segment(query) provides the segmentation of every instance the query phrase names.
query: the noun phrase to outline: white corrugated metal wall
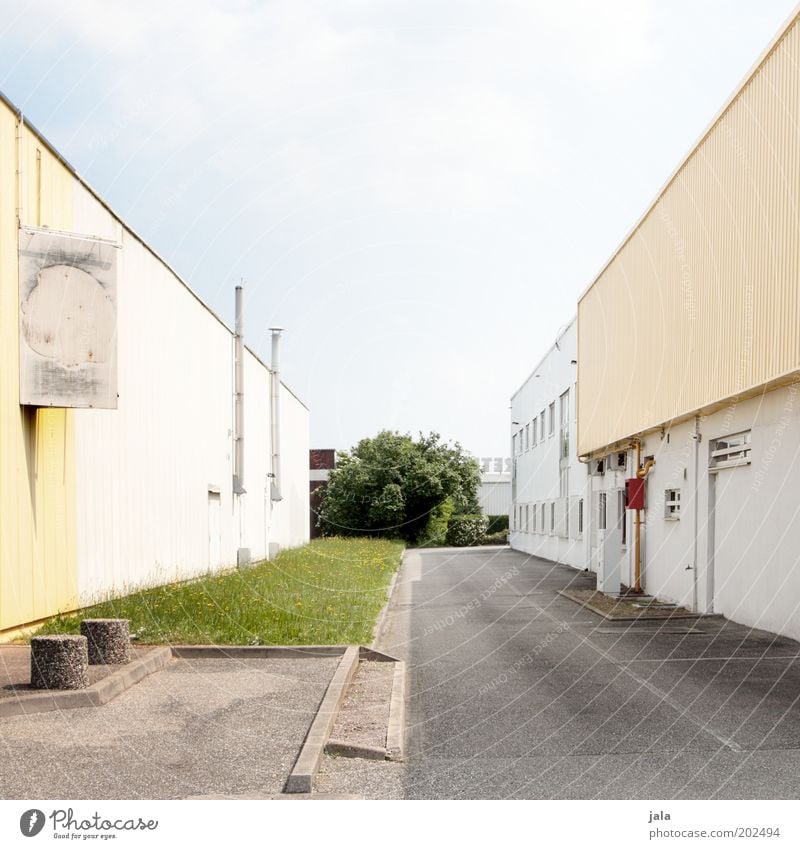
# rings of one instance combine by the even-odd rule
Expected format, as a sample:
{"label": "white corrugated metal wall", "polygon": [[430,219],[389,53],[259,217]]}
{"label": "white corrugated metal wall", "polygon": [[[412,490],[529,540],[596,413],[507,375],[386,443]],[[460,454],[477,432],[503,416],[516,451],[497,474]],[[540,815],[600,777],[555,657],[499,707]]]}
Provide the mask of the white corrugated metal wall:
{"label": "white corrugated metal wall", "polygon": [[[121,241],[119,269],[118,365],[119,409],[110,411],[76,410],[78,589],[81,602],[133,587],[195,576],[215,567],[236,564],[238,548],[250,548],[253,558],[267,557],[270,542],[285,548],[308,540],[307,460],[308,454],[308,411],[288,390],[281,391],[283,502],[273,505],[267,500],[270,468],[269,370],[248,350],[245,359],[245,496],[232,494],[233,420],[233,335],[140,240],[123,227],[84,187],[75,181],[75,230]],[[208,537],[218,515],[219,545]],[[210,562],[218,550],[220,563]]]}

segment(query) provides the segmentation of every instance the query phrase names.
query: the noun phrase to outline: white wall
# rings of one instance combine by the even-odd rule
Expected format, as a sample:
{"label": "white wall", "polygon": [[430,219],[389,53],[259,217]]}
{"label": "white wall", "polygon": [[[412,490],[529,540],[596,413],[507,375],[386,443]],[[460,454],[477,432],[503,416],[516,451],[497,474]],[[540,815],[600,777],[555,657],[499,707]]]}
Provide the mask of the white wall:
{"label": "white wall", "polygon": [[[250,548],[254,559],[266,557],[272,542],[284,547],[302,544],[308,539],[308,411],[287,389],[281,392],[282,463],[284,502],[273,506],[268,502],[270,459],[269,370],[247,351],[245,361],[245,496],[233,496],[233,335],[158,258],[127,230],[84,188],[75,184],[75,231],[121,241],[118,286],[118,410],[76,410],[78,578],[80,600],[84,602],[133,587],[192,577],[218,567],[235,565],[239,548]],[[219,541],[210,545],[210,501],[219,498]],[[219,552],[219,562],[211,562],[212,552]]]}
{"label": "white wall", "polygon": [[286,386],[281,384],[280,411],[282,470],[282,501],[273,504],[271,541],[283,547],[291,547],[303,544],[309,540],[310,518],[309,487],[309,455],[310,443],[308,411]]}
{"label": "white wall", "polygon": [[[522,434],[523,444],[521,451],[518,437],[516,451],[512,440],[512,507],[510,515],[510,543],[512,548],[582,569],[586,562],[584,535],[578,529],[578,507],[586,494],[586,467],[576,458],[576,390],[575,385],[577,350],[576,324],[574,319],[511,400],[511,423],[511,434]],[[560,396],[569,392],[569,448],[567,493],[563,498],[560,493],[560,461],[559,438]],[[537,421],[536,443],[525,448],[525,430],[535,417]],[[555,402],[554,434],[549,433],[549,406]],[[545,433],[542,437],[540,413],[545,411]],[[532,517],[534,508],[536,512],[535,531]],[[555,519],[551,532],[551,508]],[[544,527],[542,527],[542,508],[544,508]]]}
{"label": "white wall", "polygon": [[511,480],[505,475],[483,474],[477,493],[477,498],[482,511],[486,516],[497,515],[509,515],[511,510]]}
{"label": "white wall", "polygon": [[[642,454],[655,456],[656,464],[647,479],[642,543],[643,587],[647,593],[708,613],[718,613],[743,624],[800,639],[800,416],[800,384],[774,389],[759,397],[732,404],[699,420],[700,442],[694,440],[695,421],[687,421],[643,438]],[[715,439],[749,430],[751,434],[750,456],[747,464],[711,471],[710,454]],[[681,511],[679,519],[665,518],[664,497],[667,489],[681,490]],[[633,576],[633,547],[631,543],[621,552],[623,580],[630,584]],[[618,482],[609,474],[593,480],[598,489],[612,489]],[[627,510],[628,540],[632,541],[632,512]]]}

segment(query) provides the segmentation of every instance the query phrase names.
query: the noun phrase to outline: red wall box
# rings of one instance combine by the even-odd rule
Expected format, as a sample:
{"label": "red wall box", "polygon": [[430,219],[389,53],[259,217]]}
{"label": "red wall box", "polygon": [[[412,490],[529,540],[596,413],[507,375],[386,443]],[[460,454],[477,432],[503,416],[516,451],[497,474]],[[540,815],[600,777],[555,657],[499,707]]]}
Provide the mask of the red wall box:
{"label": "red wall box", "polygon": [[637,510],[645,509],[645,480],[638,478],[626,479],[626,509]]}

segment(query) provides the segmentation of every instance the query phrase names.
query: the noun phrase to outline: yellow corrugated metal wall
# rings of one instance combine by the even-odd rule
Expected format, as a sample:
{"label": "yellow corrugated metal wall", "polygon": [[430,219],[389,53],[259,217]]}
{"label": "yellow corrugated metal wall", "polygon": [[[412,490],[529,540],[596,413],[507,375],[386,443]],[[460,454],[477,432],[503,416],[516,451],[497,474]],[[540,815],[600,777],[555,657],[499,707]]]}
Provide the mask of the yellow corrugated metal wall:
{"label": "yellow corrugated metal wall", "polygon": [[[0,631],[75,607],[77,600],[75,514],[75,476],[72,411],[59,409],[32,409],[19,406],[18,265],[17,206],[21,197],[22,223],[71,230],[73,203],[73,176],[26,127],[19,134],[15,113],[0,102]],[[18,161],[21,169],[21,189],[18,193],[17,172]]]}
{"label": "yellow corrugated metal wall", "polygon": [[678,172],[653,207],[578,303],[579,388],[578,447],[581,456],[800,369],[800,19],[796,15],[772,50]]}

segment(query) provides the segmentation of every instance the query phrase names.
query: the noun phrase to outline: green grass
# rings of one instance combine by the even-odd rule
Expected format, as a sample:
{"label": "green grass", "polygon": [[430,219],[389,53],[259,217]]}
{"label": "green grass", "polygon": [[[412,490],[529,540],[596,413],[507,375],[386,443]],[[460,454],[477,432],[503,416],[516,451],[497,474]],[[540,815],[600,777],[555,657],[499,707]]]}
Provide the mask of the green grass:
{"label": "green grass", "polygon": [[81,618],[128,618],[139,643],[238,644],[284,645],[361,643],[369,644],[377,616],[385,603],[388,584],[400,561],[403,543],[377,539],[330,538],[317,540],[304,547],[281,552],[273,562],[263,562],[243,570],[203,578],[196,581],[147,589],[94,605],[74,615],[57,617],[38,629],[37,634],[78,633]]}

